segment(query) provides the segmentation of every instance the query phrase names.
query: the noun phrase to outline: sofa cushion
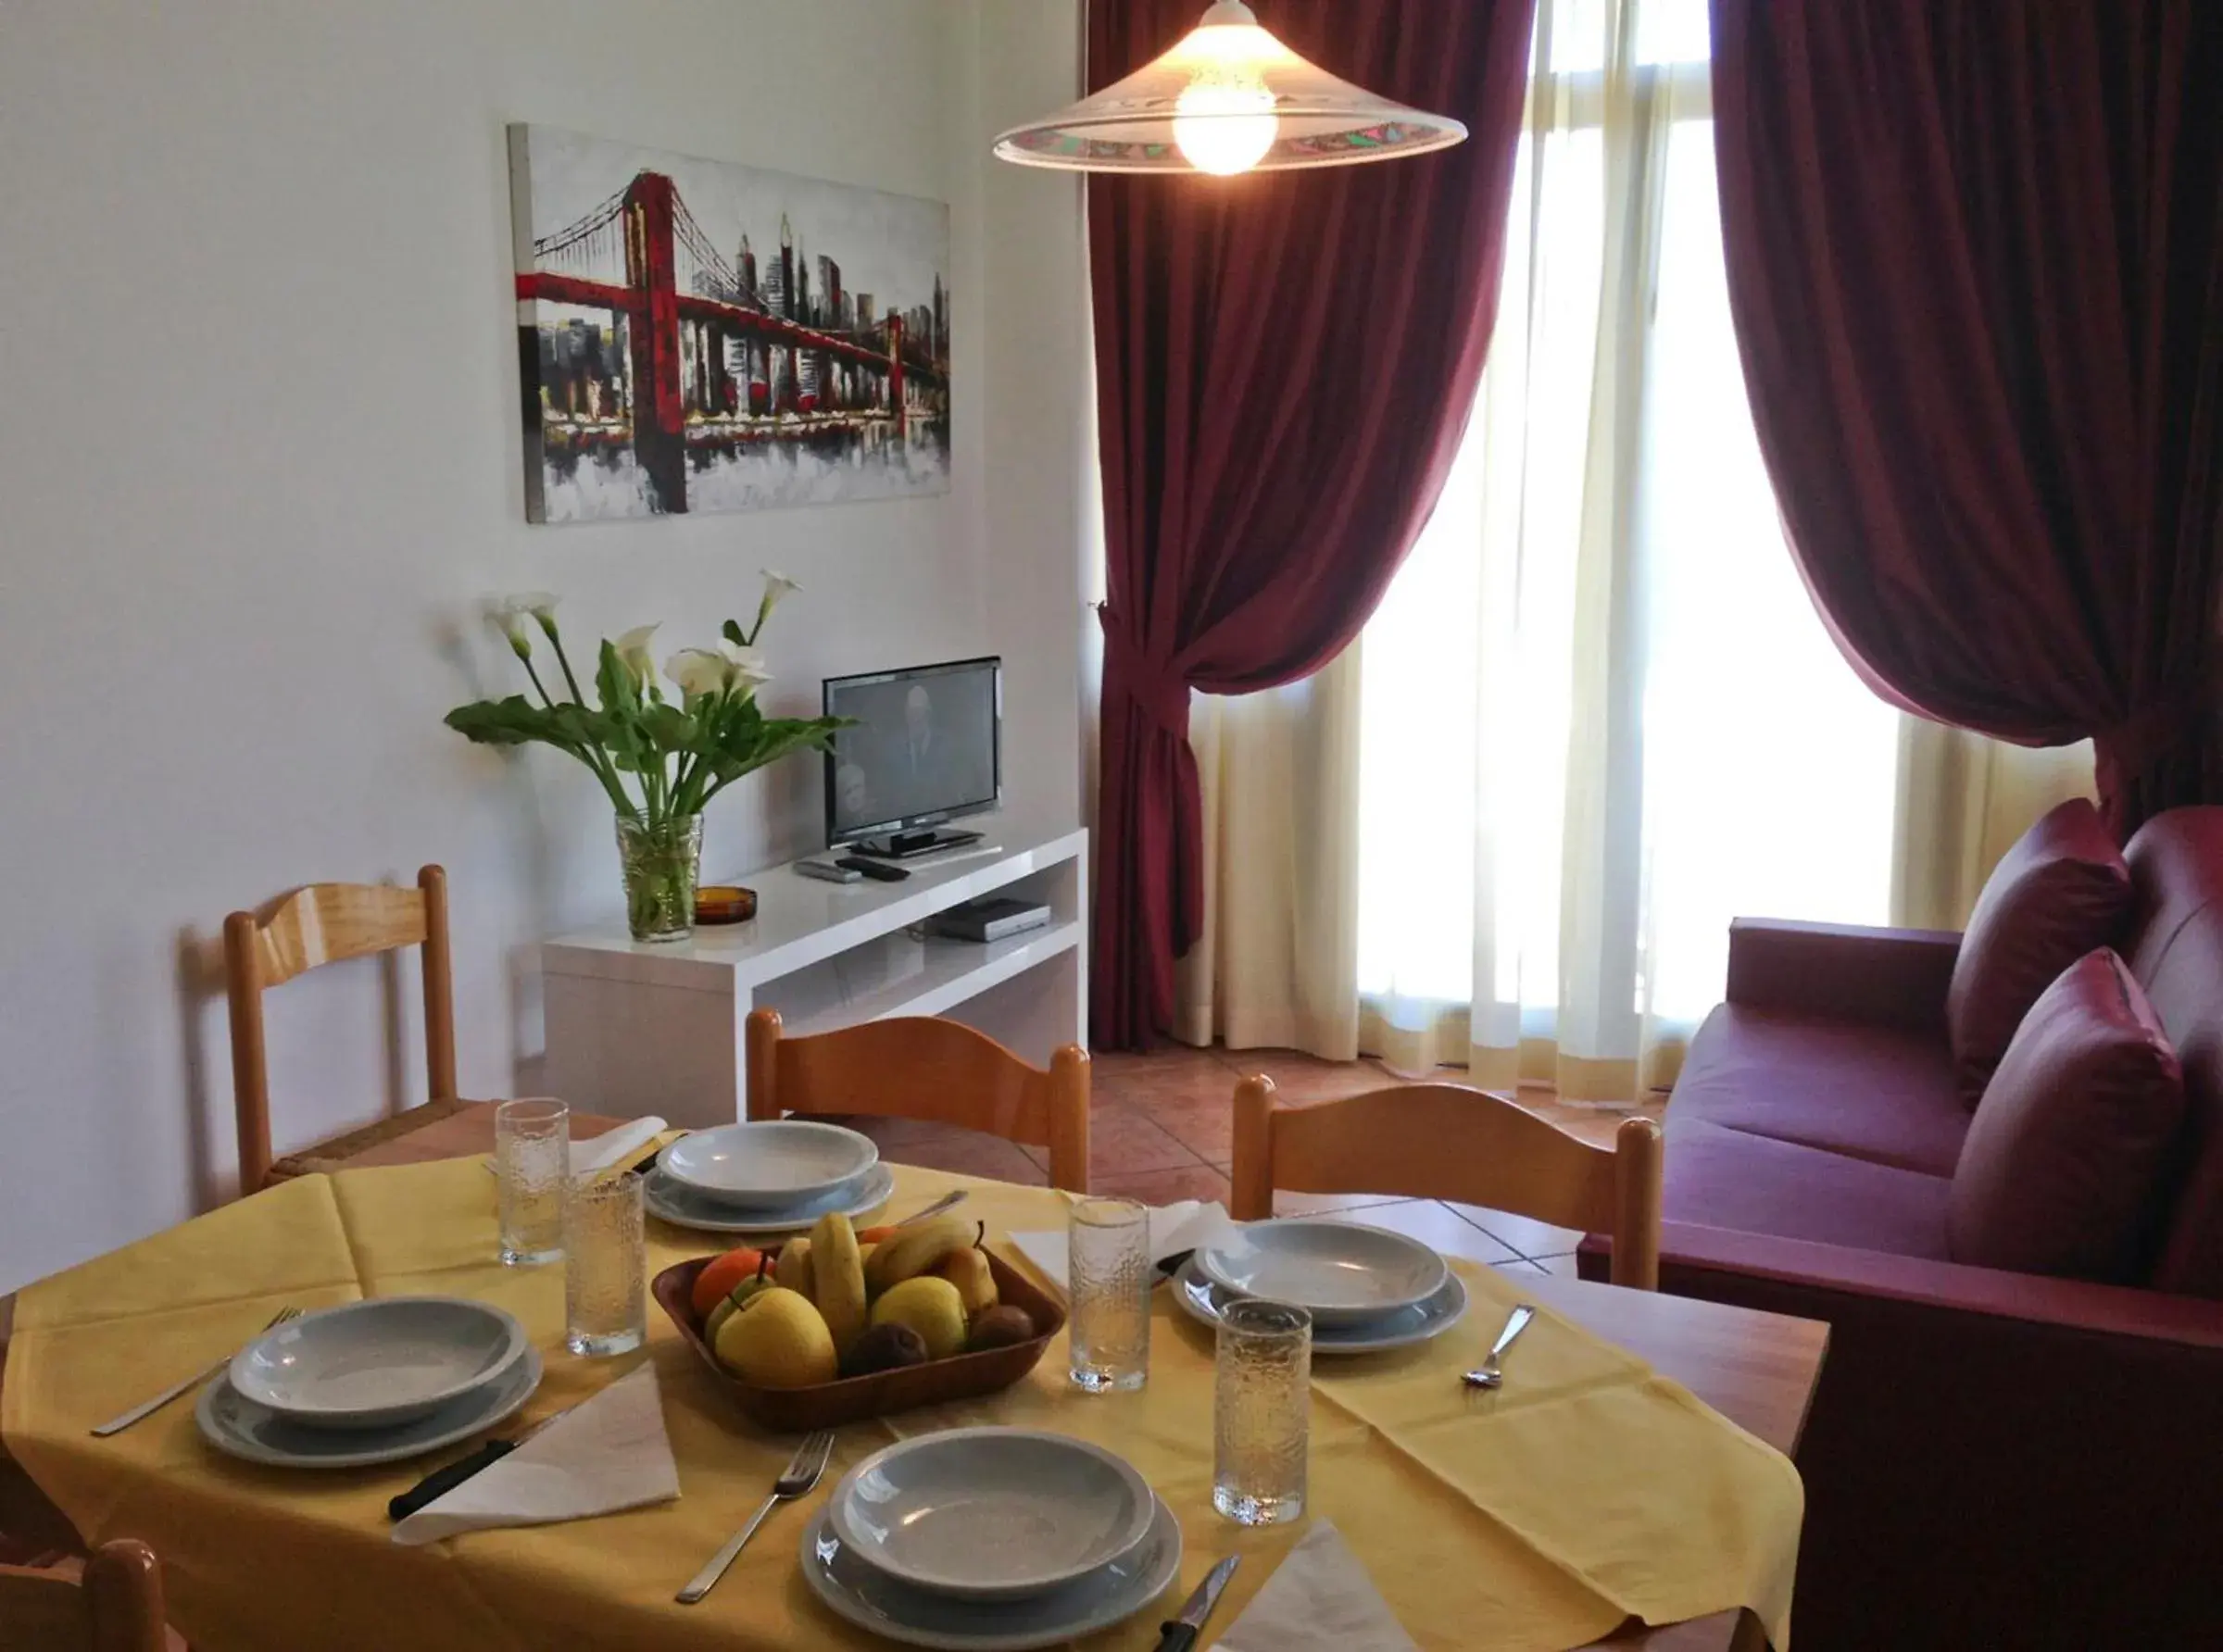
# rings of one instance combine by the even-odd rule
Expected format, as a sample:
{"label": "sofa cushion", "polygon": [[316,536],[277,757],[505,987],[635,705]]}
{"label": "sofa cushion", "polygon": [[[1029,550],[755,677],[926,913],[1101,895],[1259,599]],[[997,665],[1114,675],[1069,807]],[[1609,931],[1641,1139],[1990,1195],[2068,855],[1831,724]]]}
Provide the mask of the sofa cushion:
{"label": "sofa cushion", "polygon": [[1946,996],[1948,1025],[1964,1098],[1974,1107],[2029,1007],[2064,970],[2094,948],[2114,945],[2129,928],[2134,896],[2129,870],[2092,803],[2079,797],[2057,806],[2031,826],[1997,865],[1974,907]]}
{"label": "sofa cushion", "polygon": [[1954,1261],[2111,1283],[2141,1279],[2152,1256],[2166,1184],[2164,1168],[2184,1111],[2179,1060],[2141,990],[2117,954],[2101,948],[2074,964],[2033,1004],[1996,1070],[1975,1116],[1952,1183],[1947,1235]]}
{"label": "sofa cushion", "polygon": [[1942,1261],[1947,1259],[1946,1214],[1950,1179],[1900,1169],[1723,1126],[1680,1113],[1680,1091],[1668,1106],[1663,1194],[1664,1220]]}
{"label": "sofa cushion", "polygon": [[2184,1080],[2186,1117],[2175,1159],[2174,1219],[2150,1283],[2160,1291],[2223,1300],[2223,806],[2170,809],[2154,818],[2134,836],[2125,852],[2138,894],[2139,921],[2122,952],[2179,1056]]}
{"label": "sofa cushion", "polygon": [[1971,1120],[1957,1089],[1950,1049],[1939,1036],[1794,1012],[1764,1010],[1732,1003],[1716,1007],[1694,1037],[1673,1091],[1671,1115],[1949,1179]]}

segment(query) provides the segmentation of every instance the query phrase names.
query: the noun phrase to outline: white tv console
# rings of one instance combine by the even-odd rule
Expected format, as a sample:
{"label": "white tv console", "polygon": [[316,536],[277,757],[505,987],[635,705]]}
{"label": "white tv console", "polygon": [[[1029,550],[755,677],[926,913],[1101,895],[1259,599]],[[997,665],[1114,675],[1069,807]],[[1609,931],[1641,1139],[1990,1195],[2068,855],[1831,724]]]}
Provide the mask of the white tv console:
{"label": "white tv console", "polygon": [[[755,1007],[778,1008],[791,1036],[898,1015],[946,1015],[985,1031],[1039,1065],[1061,1044],[1086,1043],[1087,832],[1075,826],[1033,827],[988,816],[982,843],[906,862],[909,880],[837,884],[803,877],[788,863],[739,879],[758,895],[758,916],[739,925],[697,927],[690,941],[653,945],[633,942],[622,922],[561,936],[542,945],[547,1090],[581,1109],[606,1115],[659,1114],[677,1125],[706,1127],[746,1116],[745,1020]],[[986,945],[909,933],[930,916],[991,891],[1035,899],[1050,907],[1050,924]]]}

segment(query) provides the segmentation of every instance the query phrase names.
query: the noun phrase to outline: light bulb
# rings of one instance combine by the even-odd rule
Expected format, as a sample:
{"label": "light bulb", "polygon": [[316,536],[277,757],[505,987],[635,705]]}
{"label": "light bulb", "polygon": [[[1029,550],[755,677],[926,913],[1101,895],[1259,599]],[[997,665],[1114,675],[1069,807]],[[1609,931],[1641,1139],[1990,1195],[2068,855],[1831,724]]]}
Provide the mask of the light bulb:
{"label": "light bulb", "polygon": [[1274,94],[1253,74],[1231,74],[1222,69],[1199,73],[1176,97],[1173,131],[1176,145],[1197,169],[1217,175],[1235,175],[1250,169],[1273,147],[1279,131]]}

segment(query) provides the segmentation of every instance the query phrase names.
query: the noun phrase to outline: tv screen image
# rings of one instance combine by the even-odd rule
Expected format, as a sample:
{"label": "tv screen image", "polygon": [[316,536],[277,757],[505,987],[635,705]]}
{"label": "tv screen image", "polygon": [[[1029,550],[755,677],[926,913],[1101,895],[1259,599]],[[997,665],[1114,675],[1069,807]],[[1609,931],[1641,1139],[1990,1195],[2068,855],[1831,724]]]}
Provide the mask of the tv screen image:
{"label": "tv screen image", "polygon": [[993,657],[827,680],[823,686],[824,713],[856,720],[857,725],[837,732],[826,761],[828,843],[835,844],[994,807],[999,795],[1000,659]]}

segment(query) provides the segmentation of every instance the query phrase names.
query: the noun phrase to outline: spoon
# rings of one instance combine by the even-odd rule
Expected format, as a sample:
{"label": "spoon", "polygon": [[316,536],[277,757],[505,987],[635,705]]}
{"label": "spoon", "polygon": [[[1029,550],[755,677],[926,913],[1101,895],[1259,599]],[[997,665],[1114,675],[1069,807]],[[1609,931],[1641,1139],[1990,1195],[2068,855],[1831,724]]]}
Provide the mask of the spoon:
{"label": "spoon", "polygon": [[1494,1390],[1501,1384],[1501,1358],[1534,1318],[1536,1310],[1532,1305],[1521,1304],[1513,1308],[1504,1327],[1489,1350],[1482,1367],[1463,1372],[1462,1381],[1470,1387]]}

